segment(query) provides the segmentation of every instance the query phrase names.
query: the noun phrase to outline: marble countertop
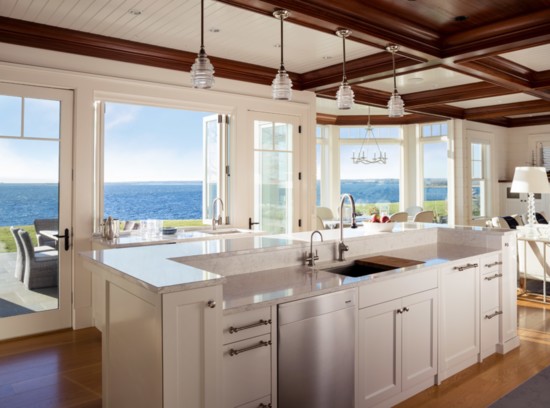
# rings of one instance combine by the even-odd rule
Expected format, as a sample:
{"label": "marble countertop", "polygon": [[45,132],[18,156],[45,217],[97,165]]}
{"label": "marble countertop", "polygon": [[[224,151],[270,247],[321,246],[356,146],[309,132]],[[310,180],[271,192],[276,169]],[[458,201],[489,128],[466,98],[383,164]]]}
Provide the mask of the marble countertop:
{"label": "marble countertop", "polygon": [[445,244],[435,244],[415,247],[387,252],[384,255],[422,261],[422,264],[404,268],[400,268],[356,278],[323,271],[327,268],[349,264],[352,260],[342,263],[332,261],[316,264],[315,268],[304,266],[296,266],[226,277],[223,288],[224,296],[224,309],[226,313],[238,312],[252,308],[269,306],[275,304],[296,300],[314,295],[318,295],[382,280],[395,278],[407,273],[416,273],[449,262],[493,252],[493,249]]}
{"label": "marble countertop", "polygon": [[183,257],[233,253],[243,254],[260,249],[272,249],[283,248],[293,245],[302,245],[287,238],[281,238],[257,236],[231,239],[220,239],[182,243],[176,243],[169,245],[152,245],[89,251],[80,254],[85,261],[114,273],[154,292],[161,293],[174,292],[201,286],[215,285],[223,282],[226,277],[202,269],[193,267],[174,260]]}

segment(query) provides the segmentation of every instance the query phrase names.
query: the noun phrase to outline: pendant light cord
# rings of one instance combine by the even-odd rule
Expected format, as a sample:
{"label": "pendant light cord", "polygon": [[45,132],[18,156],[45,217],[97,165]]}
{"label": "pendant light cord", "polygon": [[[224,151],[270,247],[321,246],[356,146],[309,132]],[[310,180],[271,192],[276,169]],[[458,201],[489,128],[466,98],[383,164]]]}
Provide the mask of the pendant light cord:
{"label": "pendant light cord", "polygon": [[201,0],[201,47],[200,52],[203,53],[204,53],[204,0]]}
{"label": "pendant light cord", "polygon": [[284,18],[282,15],[278,18],[280,18],[280,29],[281,47],[281,61],[280,70],[283,71],[285,70],[284,66],[283,57],[284,41],[283,43],[283,22]]}
{"label": "pendant light cord", "polygon": [[346,56],[345,39],[345,35],[342,35],[343,45],[343,78],[342,82],[345,83],[347,82],[346,73]]}
{"label": "pendant light cord", "polygon": [[392,58],[393,74],[394,90],[394,94],[397,94],[396,82],[396,78],[395,61],[395,51],[392,51]]}

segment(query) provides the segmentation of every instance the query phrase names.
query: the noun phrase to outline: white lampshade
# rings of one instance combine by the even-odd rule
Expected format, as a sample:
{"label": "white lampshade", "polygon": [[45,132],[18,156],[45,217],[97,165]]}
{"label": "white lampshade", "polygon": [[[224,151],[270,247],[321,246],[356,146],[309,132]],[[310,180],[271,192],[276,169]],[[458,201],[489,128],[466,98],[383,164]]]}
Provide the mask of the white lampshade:
{"label": "white lampshade", "polygon": [[548,181],[546,170],[544,167],[516,167],[512,184],[510,191],[516,193],[550,193],[550,185]]}

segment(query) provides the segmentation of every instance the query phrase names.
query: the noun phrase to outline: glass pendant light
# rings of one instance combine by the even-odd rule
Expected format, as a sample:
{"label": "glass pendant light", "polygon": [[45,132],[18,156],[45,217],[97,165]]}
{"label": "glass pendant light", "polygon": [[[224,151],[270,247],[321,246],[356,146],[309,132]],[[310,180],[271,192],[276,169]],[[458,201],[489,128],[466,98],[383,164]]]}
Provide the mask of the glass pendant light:
{"label": "glass pendant light", "polygon": [[283,40],[283,20],[287,18],[289,14],[287,10],[282,9],[278,9],[273,12],[274,17],[280,20],[280,31],[281,41],[280,45],[281,51],[281,62],[280,67],[277,74],[272,83],[272,91],[273,99],[278,100],[286,100],[290,101],[292,96],[292,82],[288,74],[285,69],[283,59],[283,51],[284,47]]}
{"label": "glass pendant light", "polygon": [[387,106],[388,108],[388,116],[393,118],[396,117],[403,117],[404,113],[404,102],[401,97],[398,93],[396,85],[395,60],[395,54],[399,48],[396,44],[389,44],[385,49],[392,54],[393,74],[394,90],[390,99]]}
{"label": "glass pendant light", "polygon": [[347,29],[340,29],[336,31],[336,35],[342,38],[343,42],[343,73],[341,85],[340,85],[336,95],[337,101],[337,107],[342,110],[349,109],[353,106],[354,100],[354,93],[347,81],[346,74],[346,60],[345,43],[345,39],[351,35],[351,30]]}
{"label": "glass pendant light", "polygon": [[214,67],[210,62],[204,48],[204,0],[201,0],[201,42],[199,54],[191,68],[191,79],[193,88],[208,89],[212,87],[214,83]]}

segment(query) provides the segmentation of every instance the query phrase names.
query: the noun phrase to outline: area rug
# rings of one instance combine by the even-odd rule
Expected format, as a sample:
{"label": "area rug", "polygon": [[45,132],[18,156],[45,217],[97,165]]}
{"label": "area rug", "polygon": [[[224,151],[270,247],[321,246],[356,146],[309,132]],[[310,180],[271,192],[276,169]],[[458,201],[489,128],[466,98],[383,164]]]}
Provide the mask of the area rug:
{"label": "area rug", "polygon": [[30,313],[35,312],[32,310],[0,298],[0,318]]}
{"label": "area rug", "polygon": [[491,408],[537,408],[550,407],[550,366],[549,366],[498,400],[489,407]]}

